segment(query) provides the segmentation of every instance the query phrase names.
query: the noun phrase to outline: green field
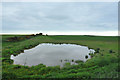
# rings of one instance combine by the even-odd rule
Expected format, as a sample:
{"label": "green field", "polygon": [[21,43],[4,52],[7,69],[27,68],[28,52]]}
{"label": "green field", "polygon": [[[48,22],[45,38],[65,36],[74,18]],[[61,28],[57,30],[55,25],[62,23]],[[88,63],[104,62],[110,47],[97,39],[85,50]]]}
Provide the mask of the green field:
{"label": "green field", "polygon": [[[23,38],[26,36],[24,35],[3,35],[2,38],[2,72],[3,80],[17,80],[17,78],[24,78],[22,79],[32,78],[32,80],[36,79],[37,78],[65,78],[63,79],[70,78],[79,78],[87,80],[87,79],[94,78],[114,78],[118,79],[118,74],[120,70],[119,71],[118,64],[118,37],[108,36],[92,36],[68,35],[60,35],[56,36],[52,35],[46,36],[37,36],[33,37],[33,36],[29,39]],[[100,49],[98,54],[96,53],[93,55],[90,56],[94,56],[86,62],[81,62],[77,65],[71,65],[68,63],[62,68],[59,67],[61,66],[49,67],[44,66],[46,65],[41,64],[34,66],[31,67],[18,65],[13,65],[13,60],[10,59],[10,55],[17,55],[24,51],[22,50],[29,49],[36,46],[41,43],[52,43],[56,44],[61,43],[72,44],[76,44],[86,46],[93,49],[97,51],[98,47]],[[7,39],[11,37],[16,37],[14,36],[20,37],[21,40],[11,41],[7,41]]]}

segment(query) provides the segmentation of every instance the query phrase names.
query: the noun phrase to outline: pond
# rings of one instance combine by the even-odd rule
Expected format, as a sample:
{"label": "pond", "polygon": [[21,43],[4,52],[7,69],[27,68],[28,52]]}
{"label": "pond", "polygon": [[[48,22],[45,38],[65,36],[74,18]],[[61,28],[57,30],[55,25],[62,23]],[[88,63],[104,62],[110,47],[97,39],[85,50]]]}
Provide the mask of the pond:
{"label": "pond", "polygon": [[[55,44],[47,43],[44,43],[40,44],[37,46],[31,49],[25,50],[24,49],[24,53],[21,53],[18,55],[17,56],[11,55],[11,59],[15,60],[14,61],[14,64],[18,64],[22,65],[33,66],[40,64],[43,64],[47,66],[55,66],[60,65],[62,68],[66,62],[70,62],[72,66],[73,65],[74,65],[78,64],[74,62],[77,60],[80,60],[84,62],[89,59],[91,58],[89,54],[89,53],[93,52],[92,53],[96,52],[92,49],[88,49],[88,47],[84,46],[77,45],[73,44]],[[88,58],[86,59],[85,57],[87,54]]]}

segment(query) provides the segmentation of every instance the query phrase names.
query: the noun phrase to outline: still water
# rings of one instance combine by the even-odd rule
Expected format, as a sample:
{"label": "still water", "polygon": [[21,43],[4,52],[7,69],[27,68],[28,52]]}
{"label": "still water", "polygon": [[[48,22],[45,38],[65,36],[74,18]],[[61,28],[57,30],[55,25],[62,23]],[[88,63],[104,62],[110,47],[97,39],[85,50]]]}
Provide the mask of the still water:
{"label": "still water", "polygon": [[[16,56],[11,55],[11,59],[15,60],[14,61],[14,64],[18,64],[23,65],[32,66],[40,64],[43,64],[47,66],[55,66],[60,65],[61,67],[65,65],[64,64],[67,62],[70,62],[72,66],[73,65],[75,65],[77,64],[73,61],[77,60],[81,60],[85,62],[87,60],[91,58],[89,54],[89,53],[93,52],[91,53],[94,53],[94,50],[92,49],[88,49],[88,47],[84,46],[77,45],[73,44],[53,44],[47,43],[43,43],[41,44],[40,44],[37,46],[31,49],[25,50],[24,49],[24,53],[22,53]],[[85,56],[88,55],[88,57],[86,60]]]}

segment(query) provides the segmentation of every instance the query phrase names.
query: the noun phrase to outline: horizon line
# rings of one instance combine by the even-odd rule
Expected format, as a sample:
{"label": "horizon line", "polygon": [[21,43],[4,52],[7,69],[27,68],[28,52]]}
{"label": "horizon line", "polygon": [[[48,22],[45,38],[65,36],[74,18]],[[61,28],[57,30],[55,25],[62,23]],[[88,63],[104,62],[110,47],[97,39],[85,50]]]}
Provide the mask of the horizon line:
{"label": "horizon line", "polygon": [[103,36],[119,36],[119,31],[65,31],[67,32],[63,31],[31,31],[27,32],[21,31],[23,32],[0,32],[0,34],[5,35],[3,34],[7,34],[10,35],[8,34],[15,35],[15,34],[22,35],[26,35],[33,34],[42,33],[43,35],[47,35],[45,34],[50,35],[90,35]]}

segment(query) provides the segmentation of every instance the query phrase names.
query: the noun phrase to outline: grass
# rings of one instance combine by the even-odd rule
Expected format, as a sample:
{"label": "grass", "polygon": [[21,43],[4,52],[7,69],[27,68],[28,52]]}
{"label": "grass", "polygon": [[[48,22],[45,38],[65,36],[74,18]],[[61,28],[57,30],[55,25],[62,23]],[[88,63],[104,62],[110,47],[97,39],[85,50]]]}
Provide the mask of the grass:
{"label": "grass", "polygon": [[[23,35],[3,35],[2,38],[2,60],[3,80],[7,80],[21,78],[32,78],[32,80],[33,80],[36,78],[65,78],[63,79],[70,78],[79,78],[87,80],[87,79],[94,78],[118,78],[118,74],[120,70],[119,71],[118,64],[118,37],[108,36],[88,36],[72,35],[66,36],[68,35],[60,36],[62,35],[56,36],[38,36],[27,39],[22,40],[13,42],[6,42],[6,39],[10,38],[8,37],[21,36],[25,36]],[[13,65],[13,61],[10,59],[10,55],[17,55],[24,51],[25,49],[29,49],[36,46],[41,43],[52,43],[57,44],[59,43],[74,44],[86,46],[95,50],[100,49],[99,51],[100,52],[93,55],[92,59],[90,59],[86,62],[81,62],[77,65],[71,65],[68,63],[66,63],[65,67],[61,68],[59,67],[61,66],[49,67],[44,66],[46,65],[41,64],[34,66],[31,67],[18,65]],[[110,51],[111,50],[115,53],[110,53]]]}

